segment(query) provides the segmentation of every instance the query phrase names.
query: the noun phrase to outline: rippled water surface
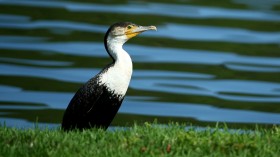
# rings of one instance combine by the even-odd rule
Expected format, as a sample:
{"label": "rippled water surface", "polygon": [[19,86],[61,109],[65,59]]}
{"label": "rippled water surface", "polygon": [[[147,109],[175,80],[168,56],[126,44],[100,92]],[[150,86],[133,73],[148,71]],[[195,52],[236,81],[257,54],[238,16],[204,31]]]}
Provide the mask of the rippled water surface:
{"label": "rippled water surface", "polygon": [[129,21],[142,25],[156,25],[159,30],[144,33],[126,43],[124,47],[130,54],[134,63],[134,72],[127,95],[119,112],[111,126],[119,126],[130,125],[136,121],[140,122],[157,120],[161,123],[166,123],[174,121],[196,125],[211,125],[217,122],[226,122],[230,125],[249,126],[253,124],[266,125],[280,124],[280,0],[270,0],[266,1],[256,0],[243,1],[239,0],[211,1],[204,0],[176,1],[171,2],[162,0],[154,1],[99,1],[75,0],[70,1],[54,0],[1,0],[0,5],[0,122],[12,127],[31,127],[36,122],[44,126],[59,126],[64,111],[73,95],[80,86],[99,71],[103,67],[111,61],[103,46],[103,36],[110,25],[119,21]]}

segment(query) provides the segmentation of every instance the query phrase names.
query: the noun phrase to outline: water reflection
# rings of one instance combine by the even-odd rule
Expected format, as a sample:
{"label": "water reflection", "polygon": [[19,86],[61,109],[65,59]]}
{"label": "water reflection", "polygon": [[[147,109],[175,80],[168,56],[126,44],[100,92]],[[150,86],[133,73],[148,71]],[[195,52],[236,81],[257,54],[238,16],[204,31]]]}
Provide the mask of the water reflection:
{"label": "water reflection", "polygon": [[93,69],[67,68],[65,69],[61,68],[57,69],[53,68],[41,68],[24,66],[20,66],[4,64],[0,64],[0,73],[1,75],[18,76],[40,77],[45,78],[70,82],[84,82],[99,72],[99,70],[97,69]]}
{"label": "water reflection", "polygon": [[[98,73],[101,69],[97,69],[67,68],[61,68],[57,69],[53,68],[40,68],[24,66],[19,66],[4,64],[0,64],[0,75],[19,76],[37,77],[46,78],[63,81],[66,81],[82,83],[86,81],[90,78]],[[171,78],[192,78],[199,79],[197,78],[203,79],[212,78],[215,76],[205,74],[181,72],[158,71],[151,71],[135,70],[133,76],[133,77],[148,78],[166,78],[167,80]]]}
{"label": "water reflection", "polygon": [[45,41],[48,39],[45,37],[40,37],[24,36],[20,36],[12,35],[14,36],[7,35],[3,35],[5,36],[0,36],[0,42],[2,43],[0,43],[2,47],[1,48],[3,49],[8,48],[10,47],[6,47],[5,44],[10,45],[8,44],[22,43],[20,44],[27,43],[32,42],[30,43],[39,42]]}
{"label": "water reflection", "polygon": [[[139,71],[135,70],[134,74],[134,78],[131,83],[130,87],[140,90],[157,91],[162,91],[166,92],[187,94],[196,95],[212,96],[223,99],[239,101],[267,102],[280,102],[280,93],[275,90],[280,88],[280,84],[276,83],[257,81],[233,80],[213,80],[211,75],[182,73],[158,71]],[[2,64],[0,70],[0,75],[19,76],[40,77],[63,81],[76,82],[85,82],[91,77],[95,75],[100,70],[96,69],[84,69],[78,68],[73,69],[69,68],[65,69],[61,68],[60,69],[46,68],[37,68],[20,66],[16,66],[6,65]],[[183,79],[178,79],[175,77],[182,77],[183,75]],[[233,93],[243,94],[238,96]],[[150,74],[149,78],[144,76]],[[246,94],[251,94],[247,97]],[[250,96],[252,95],[259,95],[257,96]],[[196,87],[194,88],[188,88],[190,87]],[[172,76],[173,78],[168,77]],[[222,94],[227,93],[229,94]]]}
{"label": "water reflection", "polygon": [[166,16],[176,17],[193,18],[218,18],[237,19],[252,20],[275,21],[280,21],[280,16],[276,13],[272,12],[265,12],[253,10],[230,9],[210,7],[197,6],[187,5],[165,4],[161,3],[130,3],[123,5],[105,5],[99,4],[83,3],[64,1],[42,1],[44,0],[36,1],[27,1],[15,0],[11,1],[5,0],[0,2],[0,4],[7,4],[29,6],[49,8],[57,8],[66,9],[70,11],[81,12],[104,12],[108,13],[139,14],[146,14]]}
{"label": "water reflection", "polygon": [[[170,24],[166,24],[165,29],[161,29],[165,31],[158,31],[160,32],[156,34],[153,36],[158,36],[163,37],[179,39],[184,40],[215,41],[233,42],[242,43],[280,43],[280,32],[261,32],[253,31],[242,29],[234,28],[216,27],[193,25],[186,25]],[[177,32],[185,32],[183,33],[175,33]]]}
{"label": "water reflection", "polygon": [[234,3],[242,4],[246,4],[247,5],[251,8],[266,10],[270,10],[274,8],[274,6],[279,5],[280,3],[280,1],[278,0],[265,0],[267,1],[259,0],[245,0],[247,1],[239,0],[233,0]]}
{"label": "water reflection", "polygon": [[[247,122],[256,123],[263,123],[280,124],[279,122],[280,115],[278,114],[260,112],[252,111],[244,111],[229,109],[222,109],[202,104],[190,104],[186,103],[182,104],[176,103],[164,103],[164,104],[156,102],[144,102],[134,101],[135,98],[131,97],[127,97],[125,101],[120,110],[120,113],[138,114],[147,115],[161,116],[182,117],[190,117],[202,121],[220,121],[220,117],[222,116],[224,122],[230,122],[249,123]],[[73,93],[39,92],[27,91],[23,91],[19,90],[14,87],[0,87],[1,92],[1,88],[11,88],[10,92],[2,93],[0,97],[0,101],[18,102],[39,103],[39,104],[47,102],[47,108],[64,109],[69,101]],[[5,106],[1,109],[5,111]],[[136,99],[139,100],[139,98]],[[14,109],[13,108],[8,109]]]}
{"label": "water reflection", "polygon": [[[70,31],[79,30],[77,31],[96,32],[106,32],[108,26],[90,24],[86,23],[78,22],[74,22],[57,20],[57,21],[53,20],[49,20],[29,21],[28,20],[22,21],[18,21],[18,19],[15,19],[15,21],[12,21],[12,20],[8,22],[6,21],[1,21],[0,24],[0,28],[4,28],[23,29],[40,29],[42,28],[57,31],[57,30],[62,31],[68,31],[70,34]],[[12,15],[7,15],[8,17]]]}
{"label": "water reflection", "polygon": [[27,16],[18,15],[6,14],[0,14],[0,19],[1,23],[12,22],[26,22],[30,21],[31,18]]}
{"label": "water reflection", "polygon": [[[168,23],[163,26],[158,26],[159,32],[155,33],[148,32],[142,35],[144,36],[153,37],[158,37],[171,38],[183,40],[214,41],[234,42],[239,43],[280,43],[280,32],[262,32],[247,30],[246,29],[234,28],[216,27],[210,26],[188,25],[181,25],[172,23]],[[38,29],[42,28],[52,30],[50,31],[68,34],[72,31],[80,31],[100,33],[100,32],[105,33],[108,26],[91,24],[79,22],[74,22],[58,20],[57,21],[53,20],[52,21],[44,20],[40,20],[38,21],[34,21],[16,22],[12,21],[8,22],[6,21],[0,22],[0,28],[27,29]],[[177,32],[185,32],[183,33],[175,33]]]}
{"label": "water reflection", "polygon": [[[213,65],[228,63],[237,63],[248,64],[261,65],[280,66],[280,58],[278,57],[266,57],[248,56],[238,55],[234,53],[230,52],[219,52],[199,50],[178,49],[170,48],[161,48],[147,47],[135,45],[129,45],[125,46],[129,52],[133,52],[132,55],[136,54],[142,57],[138,59],[137,57],[133,58],[133,60],[138,61],[142,58],[141,62],[162,62],[169,63],[167,62],[178,63],[185,63],[206,64]],[[172,58],[170,58],[170,55],[172,55]],[[147,56],[143,59],[143,56]]]}
{"label": "water reflection", "polygon": [[280,93],[275,90],[280,88],[280,84],[278,83],[259,82],[255,81],[231,80],[192,80],[170,79],[146,79],[140,80],[136,79],[132,81],[131,87],[137,89],[143,90],[158,91],[172,93],[177,93],[193,95],[208,96],[214,97],[222,99],[236,101],[259,102],[276,102],[280,103]]}
{"label": "water reflection", "polygon": [[274,66],[271,67],[267,66],[261,66],[247,65],[237,64],[233,64],[229,63],[231,64],[226,64],[226,66],[228,69],[240,71],[244,71],[257,72],[269,73],[278,72],[276,73],[280,72],[280,67]]}
{"label": "water reflection", "polygon": [[260,112],[248,111],[244,111],[229,109],[222,109],[206,105],[200,104],[189,104],[167,103],[163,104],[159,103],[143,102],[139,103],[139,102],[128,101],[126,104],[125,102],[123,106],[120,110],[121,113],[139,114],[148,115],[166,116],[177,117],[191,117],[201,121],[214,121],[212,122],[220,121],[220,117],[223,116],[223,122],[228,122],[249,123],[261,123],[280,124],[280,114],[275,114]]}
{"label": "water reflection", "polygon": [[[0,61],[5,62],[16,63],[20,63],[32,65],[45,66],[69,66],[73,64],[70,62],[57,61],[53,61],[37,60],[24,59],[8,58],[4,57],[0,57]],[[4,69],[7,70],[9,69]]]}
{"label": "water reflection", "polygon": [[[104,48],[103,37],[109,25],[116,21],[131,21],[141,24],[155,24],[159,28],[156,33],[147,32],[128,42],[124,47],[131,55],[134,65],[133,77],[125,100],[113,125],[117,126],[136,121],[152,121],[157,118],[166,124],[168,121],[191,122],[195,125],[211,124],[217,121],[242,124],[280,124],[280,78],[280,46],[280,16],[277,1],[262,2],[258,1],[254,3],[250,1],[242,2],[238,0],[219,2],[208,3],[192,1],[186,2],[173,2],[165,3],[159,0],[155,3],[147,2],[121,2],[114,4],[107,4],[103,2],[52,1],[40,0],[35,1],[3,0],[0,5],[0,124],[5,120],[8,126],[16,126],[31,127],[37,118],[42,125],[58,126],[61,121],[63,112],[74,93],[82,84],[100,71],[102,67],[111,62]],[[268,6],[259,6],[264,3]]]}
{"label": "water reflection", "polygon": [[[262,66],[262,65],[271,66],[280,66],[280,57],[267,57],[245,56],[239,55],[229,52],[221,52],[198,50],[179,49],[171,48],[159,48],[129,44],[124,46],[127,51],[132,55],[133,61],[138,62],[154,62],[177,63],[184,63],[207,64],[211,65],[216,64],[235,63],[251,65],[252,64]],[[42,51],[59,53],[71,55],[83,56],[104,57],[108,57],[108,55],[104,49],[103,43],[87,42],[55,42],[51,43],[45,42],[38,43],[28,42],[20,43],[22,42],[4,42],[0,44],[0,48],[4,49],[17,50]],[[21,37],[20,39],[25,39],[25,37]],[[15,40],[18,40],[16,37]],[[172,55],[172,58],[169,57]]]}

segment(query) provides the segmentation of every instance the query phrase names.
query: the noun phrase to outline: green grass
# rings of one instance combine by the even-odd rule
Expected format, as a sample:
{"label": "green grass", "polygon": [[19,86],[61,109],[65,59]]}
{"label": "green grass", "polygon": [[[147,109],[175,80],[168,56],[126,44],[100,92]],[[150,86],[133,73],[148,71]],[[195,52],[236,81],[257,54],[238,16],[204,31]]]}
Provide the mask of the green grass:
{"label": "green grass", "polygon": [[205,130],[189,129],[186,131],[184,126],[176,124],[169,124],[168,126],[154,125],[146,122],[144,125],[135,125],[128,129],[118,129],[114,131],[106,131],[98,129],[87,130],[82,132],[75,131],[69,132],[64,132],[59,129],[30,129],[26,130],[22,129],[8,128],[4,126],[0,127],[0,156],[7,157],[42,156],[40,157],[49,156],[54,157],[73,156],[77,157],[82,156],[92,156],[97,157],[118,156],[122,157],[127,156],[187,156],[193,157],[200,156],[245,156],[276,157],[280,157],[280,127],[276,126],[270,129],[261,129],[257,127],[255,130],[247,131],[229,130],[225,125],[220,130],[218,126],[215,128],[206,128]]}

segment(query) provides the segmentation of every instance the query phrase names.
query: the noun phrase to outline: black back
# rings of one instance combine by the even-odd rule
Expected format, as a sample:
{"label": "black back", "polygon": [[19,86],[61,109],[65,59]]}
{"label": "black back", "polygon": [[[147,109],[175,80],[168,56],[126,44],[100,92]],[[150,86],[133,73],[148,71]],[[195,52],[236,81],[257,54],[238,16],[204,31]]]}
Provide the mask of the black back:
{"label": "black back", "polygon": [[98,80],[98,76],[91,79],[84,85],[78,90],[70,102],[64,114],[62,125],[62,129],[67,131],[68,130],[79,129],[79,130],[91,128],[93,127],[107,129],[110,124],[115,116],[121,105],[123,98],[120,99],[117,95],[115,95],[108,90],[106,86],[99,83]]}
{"label": "black back", "polygon": [[80,129],[80,130],[94,127],[107,129],[110,124],[115,116],[123,100],[123,96],[121,99],[119,95],[115,95],[110,91],[108,89],[105,85],[100,83],[99,76],[106,72],[108,68],[114,65],[115,60],[110,53],[108,49],[107,42],[108,36],[112,30],[116,27],[126,27],[134,23],[128,22],[119,22],[121,23],[116,23],[110,27],[106,33],[104,40],[105,49],[113,60],[113,63],[104,68],[98,75],[91,79],[78,90],[70,102],[64,114],[62,125],[62,129],[65,130]]}

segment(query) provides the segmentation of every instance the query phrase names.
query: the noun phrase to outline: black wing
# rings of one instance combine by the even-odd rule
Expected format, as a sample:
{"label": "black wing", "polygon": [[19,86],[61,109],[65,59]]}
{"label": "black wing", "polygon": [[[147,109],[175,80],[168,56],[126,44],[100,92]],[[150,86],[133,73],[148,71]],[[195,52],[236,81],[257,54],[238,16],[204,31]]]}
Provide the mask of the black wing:
{"label": "black wing", "polygon": [[104,128],[106,129],[110,124],[117,112],[121,104],[123,99],[116,96],[107,89],[106,86],[99,83],[97,77],[90,80],[78,90],[70,102],[64,114],[62,125],[62,130],[69,130],[77,128],[78,129],[84,129],[94,127]]}

